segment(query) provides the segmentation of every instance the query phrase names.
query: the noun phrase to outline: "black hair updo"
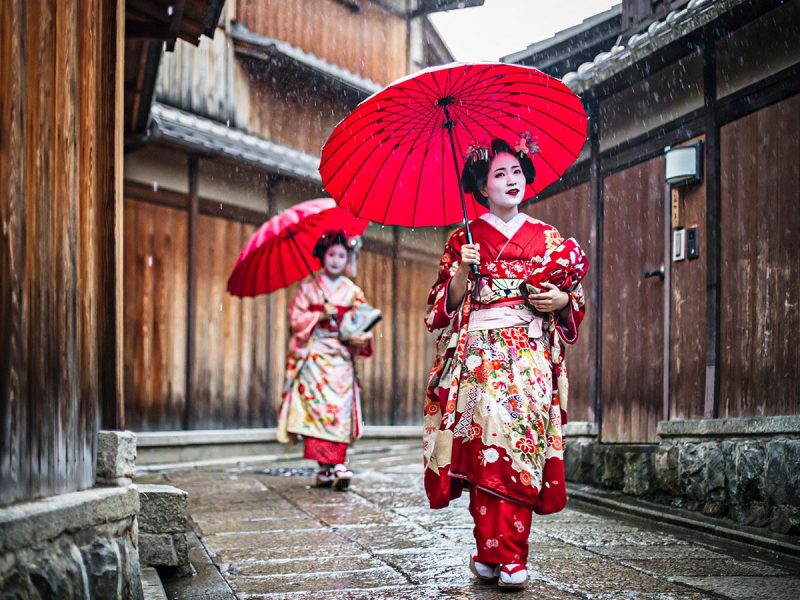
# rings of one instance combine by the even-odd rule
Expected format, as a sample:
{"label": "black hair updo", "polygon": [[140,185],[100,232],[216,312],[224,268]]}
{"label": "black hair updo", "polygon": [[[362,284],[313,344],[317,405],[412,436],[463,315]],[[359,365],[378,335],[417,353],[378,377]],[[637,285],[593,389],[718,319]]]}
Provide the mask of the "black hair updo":
{"label": "black hair updo", "polygon": [[342,229],[337,231],[329,231],[323,234],[317,242],[312,253],[320,262],[322,264],[324,260],[324,257],[329,248],[336,245],[342,245],[347,251],[348,255],[351,253],[352,249],[345,232]]}
{"label": "black hair updo", "polygon": [[488,199],[481,191],[487,184],[488,177],[491,160],[499,154],[509,154],[518,159],[527,185],[533,183],[535,176],[535,169],[531,157],[528,153],[514,151],[508,143],[501,139],[496,138],[491,141],[488,151],[481,156],[479,153],[474,153],[468,157],[464,166],[461,180],[463,191],[472,194],[476,201],[484,207],[488,207]]}

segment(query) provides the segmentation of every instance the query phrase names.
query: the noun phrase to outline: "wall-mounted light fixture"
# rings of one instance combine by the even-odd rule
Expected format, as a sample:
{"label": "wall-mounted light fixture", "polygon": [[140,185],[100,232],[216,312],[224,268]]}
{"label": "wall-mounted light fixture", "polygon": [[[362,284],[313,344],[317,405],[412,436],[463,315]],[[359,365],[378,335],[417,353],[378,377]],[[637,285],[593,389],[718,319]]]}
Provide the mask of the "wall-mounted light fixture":
{"label": "wall-mounted light fixture", "polygon": [[673,186],[681,186],[702,181],[703,177],[702,167],[703,163],[702,141],[699,140],[692,144],[684,146],[672,148],[667,148],[665,152],[666,166],[666,182]]}

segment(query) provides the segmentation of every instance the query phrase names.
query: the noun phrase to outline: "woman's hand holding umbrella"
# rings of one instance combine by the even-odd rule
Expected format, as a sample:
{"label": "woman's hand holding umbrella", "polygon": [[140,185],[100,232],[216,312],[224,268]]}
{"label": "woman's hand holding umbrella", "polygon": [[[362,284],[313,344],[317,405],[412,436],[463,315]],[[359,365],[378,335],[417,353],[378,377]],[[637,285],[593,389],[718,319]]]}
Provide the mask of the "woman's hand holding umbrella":
{"label": "woman's hand holding umbrella", "polygon": [[448,289],[448,311],[456,310],[455,309],[461,301],[465,292],[469,273],[474,266],[480,265],[480,244],[477,243],[473,244],[464,244],[461,248],[461,259],[455,274],[451,280]]}

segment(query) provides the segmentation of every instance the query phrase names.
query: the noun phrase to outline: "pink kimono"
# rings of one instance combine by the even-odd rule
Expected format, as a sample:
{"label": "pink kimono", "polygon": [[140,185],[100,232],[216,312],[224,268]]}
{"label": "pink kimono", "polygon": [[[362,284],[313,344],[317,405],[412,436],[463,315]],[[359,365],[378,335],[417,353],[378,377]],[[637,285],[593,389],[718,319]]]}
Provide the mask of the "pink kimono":
{"label": "pink kimono", "polygon": [[304,438],[307,458],[330,464],[344,463],[346,448],[361,436],[362,428],[359,387],[354,367],[355,356],[369,357],[372,353],[372,345],[356,350],[345,345],[339,339],[338,324],[344,314],[365,301],[363,291],[344,275],[332,280],[323,275],[316,278],[325,291],[325,299],[338,308],[338,319],[324,318],[324,299],[317,285],[308,280],[301,283],[289,309],[290,325],[292,334],[287,360],[285,382],[278,422],[278,440],[283,443],[294,442],[298,434]]}

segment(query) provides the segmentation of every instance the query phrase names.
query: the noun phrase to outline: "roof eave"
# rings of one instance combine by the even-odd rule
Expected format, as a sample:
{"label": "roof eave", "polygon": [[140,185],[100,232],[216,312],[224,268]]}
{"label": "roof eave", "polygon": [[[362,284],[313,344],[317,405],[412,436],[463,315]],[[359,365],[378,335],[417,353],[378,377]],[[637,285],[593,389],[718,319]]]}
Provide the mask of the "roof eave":
{"label": "roof eave", "polygon": [[319,157],[221,124],[206,118],[161,104],[155,103],[152,110],[151,136],[156,140],[166,142],[204,154],[223,157],[236,161],[252,165],[270,172],[321,185],[321,178],[318,171]]}
{"label": "roof eave", "polygon": [[280,40],[255,33],[240,23],[234,23],[231,29],[231,38],[233,39],[236,52],[256,59],[265,60],[278,57],[287,59],[304,68],[328,80],[345,87],[363,97],[367,97],[381,90],[383,86],[367,78],[363,77]]}

